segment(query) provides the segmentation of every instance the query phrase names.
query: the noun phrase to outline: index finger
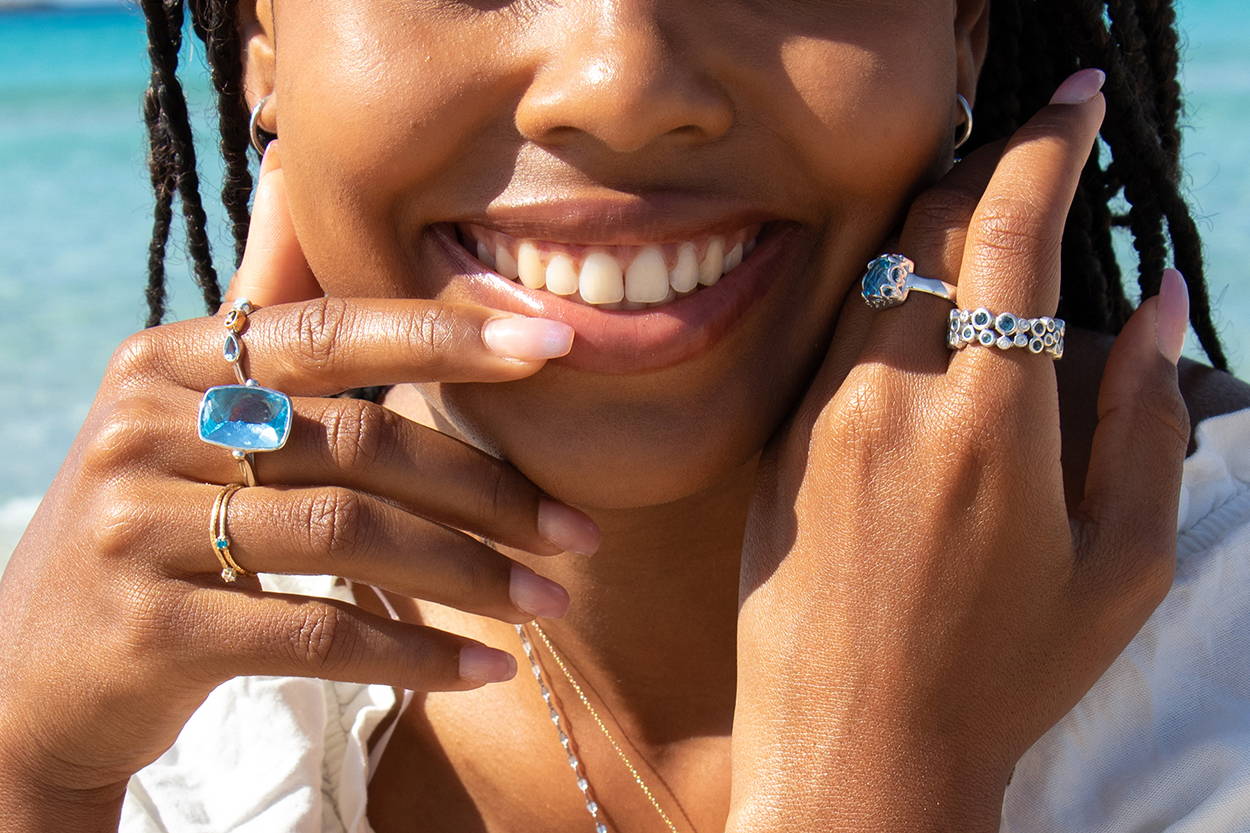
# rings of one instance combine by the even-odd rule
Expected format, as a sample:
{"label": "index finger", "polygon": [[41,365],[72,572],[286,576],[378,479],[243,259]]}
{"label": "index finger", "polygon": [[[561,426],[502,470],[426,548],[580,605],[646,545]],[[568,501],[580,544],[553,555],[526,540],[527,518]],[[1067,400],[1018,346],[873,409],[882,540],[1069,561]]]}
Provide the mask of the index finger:
{"label": "index finger", "polygon": [[[418,382],[483,382],[516,380],[536,373],[548,359],[564,355],[571,349],[574,330],[563,322],[511,313],[479,305],[419,299],[325,297],[257,309],[247,317],[247,324],[238,337],[243,346],[242,371],[263,385],[296,396],[324,396],[354,388]],[[142,379],[154,373],[192,390],[236,382],[232,368],[221,356],[227,332],[221,317],[191,319],[138,333],[129,340],[125,361],[130,377]]]}
{"label": "index finger", "polygon": [[1099,93],[1106,76],[1099,69],[1085,69],[1070,76],[1056,91],[1050,102],[1014,134],[973,216],[966,241],[959,277],[958,305],[969,310],[984,306],[994,313],[1009,312],[1023,317],[1054,316],[1059,299],[1061,242],[1065,224],[1080,177],[1105,114],[1105,100]]}

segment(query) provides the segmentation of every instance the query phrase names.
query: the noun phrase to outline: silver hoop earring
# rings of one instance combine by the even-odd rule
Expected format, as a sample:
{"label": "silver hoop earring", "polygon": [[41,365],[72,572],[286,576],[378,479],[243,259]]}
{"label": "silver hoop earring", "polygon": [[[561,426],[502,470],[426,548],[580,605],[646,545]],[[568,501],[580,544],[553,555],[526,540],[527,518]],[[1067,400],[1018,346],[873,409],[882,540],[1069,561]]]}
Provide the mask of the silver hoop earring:
{"label": "silver hoop earring", "polygon": [[[261,157],[263,157],[267,144],[276,138],[276,134],[265,131],[259,126],[259,119],[265,105],[272,95],[272,93],[262,97],[252,109],[249,122],[249,131],[251,143],[253,147]],[[262,132],[267,138],[262,139]]]}
{"label": "silver hoop earring", "polygon": [[964,115],[963,128],[960,136],[954,145],[954,149],[958,150],[961,147],[968,141],[972,134],[973,130],[973,116],[972,109],[968,101],[961,93],[957,93],[957,102],[960,106]]}

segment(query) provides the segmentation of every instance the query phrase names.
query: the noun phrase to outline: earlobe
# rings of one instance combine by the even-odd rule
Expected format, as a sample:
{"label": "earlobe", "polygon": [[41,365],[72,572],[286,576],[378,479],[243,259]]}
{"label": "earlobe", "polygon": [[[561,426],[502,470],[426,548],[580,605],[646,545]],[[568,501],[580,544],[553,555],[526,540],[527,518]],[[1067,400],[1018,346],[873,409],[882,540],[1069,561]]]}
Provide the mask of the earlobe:
{"label": "earlobe", "polygon": [[985,59],[988,47],[990,6],[992,0],[957,0],[954,25],[957,65],[957,92],[962,93],[970,103],[975,104],[975,96],[980,72]]}
{"label": "earlobe", "polygon": [[[272,93],[274,89],[274,47],[272,7],[270,0],[239,0],[236,25],[239,37],[243,89],[247,108],[251,110],[263,97]],[[271,102],[266,109],[272,109]]]}

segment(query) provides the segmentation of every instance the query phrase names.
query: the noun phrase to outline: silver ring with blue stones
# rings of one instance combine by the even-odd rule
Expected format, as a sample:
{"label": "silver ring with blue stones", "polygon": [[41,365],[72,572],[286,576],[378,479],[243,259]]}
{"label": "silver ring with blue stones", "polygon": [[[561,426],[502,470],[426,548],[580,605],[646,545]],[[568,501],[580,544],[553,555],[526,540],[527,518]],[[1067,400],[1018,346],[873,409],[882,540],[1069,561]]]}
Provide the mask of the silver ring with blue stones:
{"label": "silver ring with blue stones", "polygon": [[972,310],[956,308],[950,311],[946,344],[950,349],[962,349],[970,345],[992,346],[1002,349],[1023,348],[1035,354],[1044,352],[1056,359],[1062,358],[1066,325],[1062,319],[1045,316],[1028,318],[1005,312],[996,314],[984,307]]}
{"label": "silver ring with blue stones", "polygon": [[246,486],[256,486],[256,481],[252,455],[257,452],[275,451],[283,447],[289,437],[292,420],[292,402],[287,394],[261,386],[245,374],[241,365],[246,353],[241,336],[255,307],[246,299],[241,298],[234,301],[223,322],[227,331],[222,350],[223,357],[233,368],[239,384],[213,386],[205,392],[200,404],[198,422],[200,440],[229,449],[240,467]]}
{"label": "silver ring with blue stones", "polygon": [[944,281],[916,275],[913,261],[901,254],[883,254],[868,263],[866,271],[861,281],[861,294],[866,304],[873,309],[884,309],[902,304],[907,298],[910,291],[915,290],[933,294],[955,304],[956,287]]}

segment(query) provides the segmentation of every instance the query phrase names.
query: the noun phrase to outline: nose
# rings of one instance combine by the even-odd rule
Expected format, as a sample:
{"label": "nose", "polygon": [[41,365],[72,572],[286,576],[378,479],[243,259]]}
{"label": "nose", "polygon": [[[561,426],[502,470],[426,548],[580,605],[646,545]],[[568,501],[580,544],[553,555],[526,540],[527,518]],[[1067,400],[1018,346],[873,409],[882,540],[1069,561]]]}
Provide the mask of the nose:
{"label": "nose", "polygon": [[515,124],[523,136],[542,145],[564,145],[592,137],[619,154],[641,150],[657,140],[697,143],[714,140],[730,129],[734,116],[732,100],[699,59],[709,41],[697,34],[707,29],[697,21],[678,18],[698,4],[673,3],[669,0],[600,0],[596,2],[562,4],[568,15],[553,15],[545,32],[560,31],[559,36],[545,39],[538,70],[518,105]]}

